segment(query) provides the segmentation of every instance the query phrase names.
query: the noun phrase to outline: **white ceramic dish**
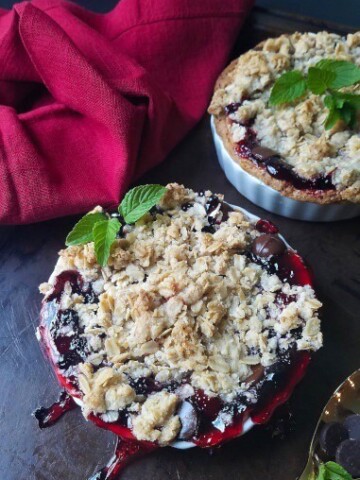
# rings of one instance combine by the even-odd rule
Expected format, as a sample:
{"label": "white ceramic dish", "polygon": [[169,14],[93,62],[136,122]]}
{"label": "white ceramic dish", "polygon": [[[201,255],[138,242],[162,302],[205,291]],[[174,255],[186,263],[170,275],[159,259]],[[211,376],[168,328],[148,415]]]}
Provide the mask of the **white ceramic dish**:
{"label": "white ceramic dish", "polygon": [[360,204],[355,204],[349,203],[324,205],[308,202],[303,202],[291,199],[282,195],[276,190],[267,185],[241,168],[231,157],[224,146],[221,138],[216,131],[213,117],[211,117],[211,127],[216,150],[219,162],[228,179],[240,193],[252,202],[270,212],[286,217],[301,220],[317,222],[327,222],[348,219],[360,216]]}
{"label": "white ceramic dish", "polygon": [[[171,447],[179,449],[183,449],[183,450],[192,448],[197,446],[196,444],[190,441],[186,441],[178,440],[180,441],[175,441],[170,444]],[[230,204],[231,207],[235,210],[240,211],[246,215],[252,222],[256,223],[261,218],[257,216],[238,206]],[[257,424],[253,422],[251,418],[248,418],[243,425],[241,433],[239,436],[243,435],[253,428]],[[82,400],[77,397],[73,397],[74,400],[81,408],[83,404]],[[293,250],[292,248],[280,233],[278,235],[284,242],[288,248]],[[40,339],[40,333],[39,336]]]}

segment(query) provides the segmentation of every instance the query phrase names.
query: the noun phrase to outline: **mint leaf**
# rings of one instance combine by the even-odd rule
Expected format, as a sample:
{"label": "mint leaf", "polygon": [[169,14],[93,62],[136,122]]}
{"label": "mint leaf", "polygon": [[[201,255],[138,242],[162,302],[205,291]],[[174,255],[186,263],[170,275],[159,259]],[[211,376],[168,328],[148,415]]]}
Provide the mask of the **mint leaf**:
{"label": "mint leaf", "polygon": [[352,476],[341,466],[335,462],[330,461],[326,463],[319,466],[318,474],[315,480],[352,480]]}
{"label": "mint leaf", "polygon": [[166,192],[166,188],[160,185],[142,185],[134,188],[126,194],[119,207],[119,212],[128,224],[134,223],[138,220],[154,206],[158,203]]}
{"label": "mint leaf", "polygon": [[327,95],[326,97],[325,95],[324,102],[325,106],[329,109],[335,108],[336,106],[335,102],[335,98],[331,95]]}
{"label": "mint leaf", "polygon": [[309,88],[314,94],[318,94],[320,95],[324,93],[329,87],[332,81],[336,78],[336,74],[332,71],[324,70],[314,67],[310,67],[308,71],[308,75],[307,84]]}
{"label": "mint leaf", "polygon": [[270,97],[269,101],[271,105],[277,105],[290,102],[302,96],[305,92],[307,88],[306,80],[303,75],[300,71],[295,70],[285,73],[277,79],[271,91]]}
{"label": "mint leaf", "polygon": [[336,99],[337,105],[338,105],[342,102],[341,106],[346,102],[358,109],[360,108],[360,95],[348,93],[337,92],[333,91],[332,93],[331,91],[332,96]]}
{"label": "mint leaf", "polygon": [[324,104],[329,110],[329,114],[325,121],[325,129],[331,129],[339,119],[343,120],[345,124],[353,128],[355,127],[357,119],[357,114],[356,112],[357,108],[360,108],[360,96],[351,94],[344,94],[340,92],[331,92],[331,95],[327,95],[324,99]]}
{"label": "mint leaf", "polygon": [[343,60],[323,59],[318,62],[315,67],[319,69],[324,70],[335,73],[335,78],[330,82],[329,87],[336,89],[348,86],[354,85],[360,81],[360,68],[355,64],[351,62]]}
{"label": "mint leaf", "polygon": [[352,480],[352,476],[341,466],[335,462],[330,461],[325,464],[325,471],[326,469],[325,478],[327,480]]}
{"label": "mint leaf", "polygon": [[332,95],[329,95],[325,96],[324,101],[325,106],[329,109],[329,112],[327,118],[325,119],[324,126],[326,130],[331,129],[341,117],[338,109],[336,99]]}
{"label": "mint leaf", "polygon": [[121,224],[118,220],[114,218],[97,222],[93,228],[93,234],[94,244],[96,256],[98,263],[102,266],[106,266],[110,253],[110,249],[116,237],[116,235],[120,229]]}
{"label": "mint leaf", "polygon": [[93,235],[92,231],[95,224],[100,221],[106,219],[105,214],[98,212],[90,213],[81,218],[75,225],[71,231],[66,238],[65,244],[68,246],[72,246],[76,245],[83,244],[93,241]]}
{"label": "mint leaf", "polygon": [[326,480],[326,468],[324,464],[321,464],[319,468],[319,470],[318,474],[316,478],[316,480]]}
{"label": "mint leaf", "polygon": [[344,122],[352,128],[355,126],[356,122],[356,110],[354,106],[347,102],[345,102],[343,106],[339,111],[340,115]]}
{"label": "mint leaf", "polygon": [[324,126],[326,130],[328,130],[332,128],[341,117],[339,110],[335,109],[331,109],[328,114],[327,118],[325,120]]}

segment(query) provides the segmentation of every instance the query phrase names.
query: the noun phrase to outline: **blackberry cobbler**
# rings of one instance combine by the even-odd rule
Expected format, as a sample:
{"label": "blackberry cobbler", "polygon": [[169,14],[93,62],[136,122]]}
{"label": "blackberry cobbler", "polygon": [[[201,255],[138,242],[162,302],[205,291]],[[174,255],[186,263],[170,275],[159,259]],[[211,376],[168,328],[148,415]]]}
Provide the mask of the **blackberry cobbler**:
{"label": "blackberry cobbler", "polygon": [[222,195],[215,195],[208,191],[198,193],[177,184],[170,184],[161,202],[134,225],[124,225],[112,249],[107,267],[100,267],[96,260],[93,243],[70,247],[60,252],[60,258],[48,282],[40,286],[44,295],[40,333],[62,384],[81,406],[85,417],[125,438],[167,445],[180,440],[201,446],[212,446],[241,433],[245,422],[262,423],[277,405],[287,399],[306,368],[310,352],[320,349],[322,341],[318,311],[321,306],[311,285],[311,275],[300,257],[285,244],[274,225],[268,222],[250,220],[245,213],[224,203]]}

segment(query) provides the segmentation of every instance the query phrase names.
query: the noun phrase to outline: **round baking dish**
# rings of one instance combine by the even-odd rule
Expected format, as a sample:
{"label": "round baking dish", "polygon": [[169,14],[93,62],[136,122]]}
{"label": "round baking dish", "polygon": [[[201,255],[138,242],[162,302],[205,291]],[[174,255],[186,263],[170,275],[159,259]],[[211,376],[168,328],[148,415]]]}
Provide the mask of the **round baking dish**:
{"label": "round baking dish", "polygon": [[227,178],[240,193],[253,203],[272,213],[293,219],[316,222],[326,222],[342,220],[353,218],[360,215],[360,205],[351,203],[342,203],[321,205],[315,203],[298,201],[284,196],[277,191],[242,169],[240,165],[234,161],[225,147],[221,138],[217,133],[213,116],[211,116],[211,128],[215,146],[219,162]]}

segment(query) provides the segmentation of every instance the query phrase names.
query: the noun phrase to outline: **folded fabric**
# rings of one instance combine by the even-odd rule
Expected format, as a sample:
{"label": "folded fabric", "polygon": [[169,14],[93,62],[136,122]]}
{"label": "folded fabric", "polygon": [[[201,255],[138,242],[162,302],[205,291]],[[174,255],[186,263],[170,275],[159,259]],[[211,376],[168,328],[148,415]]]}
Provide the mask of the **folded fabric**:
{"label": "folded fabric", "polygon": [[0,220],[4,224],[33,222],[89,210],[98,204],[109,206],[117,204],[130,182],[162,160],[204,114],[216,78],[224,66],[240,27],[252,4],[251,0],[121,0],[114,10],[104,15],[92,13],[69,2],[54,0],[35,0],[16,4],[11,11],[0,10]]}

